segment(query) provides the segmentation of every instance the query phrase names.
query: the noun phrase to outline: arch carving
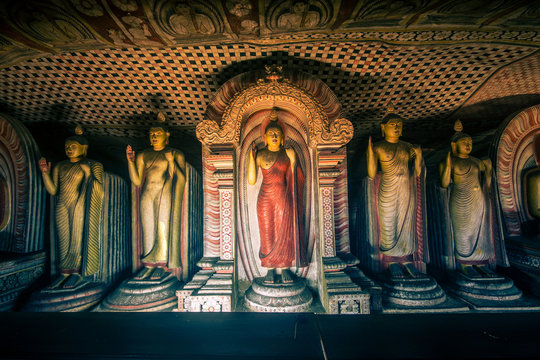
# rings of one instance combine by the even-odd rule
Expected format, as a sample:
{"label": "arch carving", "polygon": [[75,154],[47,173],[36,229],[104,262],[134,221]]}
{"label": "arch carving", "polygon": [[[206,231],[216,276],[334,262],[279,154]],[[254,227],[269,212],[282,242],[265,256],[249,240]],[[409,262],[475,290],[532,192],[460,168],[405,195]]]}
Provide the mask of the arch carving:
{"label": "arch carving", "polygon": [[517,236],[521,234],[521,224],[526,221],[528,216],[522,196],[523,192],[521,175],[522,176],[534,154],[533,145],[533,139],[534,135],[540,132],[540,105],[536,105],[522,111],[511,118],[500,132],[496,148],[496,155],[497,175],[499,198],[500,202],[507,234],[511,236]]}
{"label": "arch carving", "polygon": [[[230,99],[222,115],[220,124],[214,119],[206,119],[198,125],[196,130],[198,139],[203,143],[210,146],[214,145],[231,143],[237,145],[239,141],[241,129],[247,118],[255,111],[271,108],[275,103],[301,118],[305,118],[307,122],[309,146],[316,147],[320,145],[341,143],[346,145],[353,137],[353,127],[349,120],[340,117],[331,119],[327,111],[321,104],[333,94],[327,91],[320,91],[322,98],[316,98],[306,90],[286,79],[281,80],[283,81],[259,79],[256,83],[240,91]],[[228,99],[222,99],[223,103]]]}

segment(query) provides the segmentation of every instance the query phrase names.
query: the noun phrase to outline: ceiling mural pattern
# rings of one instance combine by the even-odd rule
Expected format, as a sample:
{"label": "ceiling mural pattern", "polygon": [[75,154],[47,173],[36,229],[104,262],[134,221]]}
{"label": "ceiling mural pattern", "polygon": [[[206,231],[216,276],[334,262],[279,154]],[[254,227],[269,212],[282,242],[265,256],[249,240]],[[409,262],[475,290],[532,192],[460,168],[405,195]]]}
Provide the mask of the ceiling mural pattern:
{"label": "ceiling mural pattern", "polygon": [[51,0],[46,2],[37,0],[7,0],[0,5],[0,65],[6,66],[18,60],[52,53],[114,47],[163,47],[248,41],[263,44],[296,41],[337,40],[371,40],[403,43],[463,41],[497,41],[509,43],[534,44],[539,42],[540,4],[531,1],[491,0],[451,0],[447,1],[427,0],[384,0],[380,1],[362,0],[216,0],[212,1],[194,0],[188,1],[166,0]]}
{"label": "ceiling mural pattern", "polygon": [[519,104],[529,106],[538,99],[540,3],[527,1],[493,0],[379,0],[212,0],[84,0],[18,1],[10,0],[0,5],[0,107],[27,124],[54,123],[72,127],[82,123],[89,135],[104,136],[140,137],[157,112],[162,110],[172,127],[194,135],[196,125],[205,119],[206,106],[220,86],[235,75],[273,64],[304,71],[323,80],[341,100],[345,117],[354,124],[356,141],[378,133],[379,123],[390,101],[406,120],[405,135],[409,140],[428,141],[449,134],[451,119],[461,118],[470,133],[491,127]]}

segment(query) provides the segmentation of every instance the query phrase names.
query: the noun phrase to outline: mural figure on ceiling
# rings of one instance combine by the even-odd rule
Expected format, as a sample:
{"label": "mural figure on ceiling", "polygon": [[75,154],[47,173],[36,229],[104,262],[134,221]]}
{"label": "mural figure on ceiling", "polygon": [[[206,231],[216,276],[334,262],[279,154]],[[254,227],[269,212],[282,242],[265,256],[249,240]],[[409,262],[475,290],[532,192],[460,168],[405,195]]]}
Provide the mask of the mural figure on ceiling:
{"label": "mural figure on ceiling", "polygon": [[234,15],[239,23],[239,34],[246,35],[252,34],[256,34],[259,30],[259,23],[252,18],[249,18],[252,12],[253,7],[251,3],[247,0],[228,0],[226,4],[227,9],[230,14]]}
{"label": "mural figure on ceiling", "polygon": [[[422,178],[425,174],[422,157],[422,152],[419,146],[414,146],[410,143],[399,140],[402,134],[403,122],[401,118],[393,112],[393,107],[380,125],[384,137],[383,141],[373,144],[370,136],[367,151],[367,169],[369,178],[375,179],[379,164],[382,170],[378,181],[376,201],[376,209],[378,216],[379,249],[382,255],[382,260],[393,278],[415,277],[419,275],[413,261],[417,260],[418,249],[417,234],[417,221],[423,220],[417,216],[418,200],[416,194]],[[411,161],[415,164],[412,174],[408,167]]]}
{"label": "mural figure on ceiling", "polygon": [[458,269],[469,277],[474,278],[495,276],[494,272],[488,266],[494,259],[494,255],[492,211],[489,193],[491,189],[491,175],[492,167],[490,159],[481,160],[471,156],[472,146],[472,140],[470,136],[462,132],[461,122],[457,121],[455,127],[456,132],[451,139],[451,149],[446,158],[439,166],[441,184],[443,188],[450,188],[449,207],[452,229],[453,251]]}
{"label": "mural figure on ceiling", "polygon": [[45,13],[37,11],[33,11],[31,15],[32,17],[27,26],[38,35],[38,39],[42,39],[46,41],[61,43],[69,43],[84,40],[84,35],[79,32],[76,28],[67,21],[62,19],[58,19],[50,20]]}
{"label": "mural figure on ceiling", "polygon": [[305,1],[297,1],[293,3],[289,12],[281,15],[278,19],[277,25],[279,29],[295,30],[299,29],[308,28],[312,28],[318,26],[320,22],[320,16],[317,12],[309,10],[309,3]]}
{"label": "mural figure on ceiling", "polygon": [[144,21],[137,17],[133,16],[122,16],[122,21],[128,25],[128,30],[131,36],[134,43],[138,45],[151,46],[159,46],[163,44],[159,43],[148,38],[152,36],[147,24]]}
{"label": "mural figure on ceiling", "polygon": [[183,197],[186,180],[186,164],[183,152],[168,146],[170,134],[164,124],[160,123],[150,128],[149,133],[151,148],[144,150],[136,155],[133,149],[128,145],[126,150],[130,179],[138,191],[134,201],[136,221],[142,232],[142,263],[145,267],[136,275],[136,279],[144,279],[150,277],[161,278],[166,269],[172,269],[181,268],[180,251],[180,230]]}
{"label": "mural figure on ceiling", "polygon": [[177,2],[174,7],[175,13],[169,17],[169,21],[170,25],[176,33],[178,35],[187,35],[200,33],[201,34],[213,34],[216,30],[210,18],[203,14],[195,13],[195,9],[188,4],[189,3]]}
{"label": "mural figure on ceiling", "polygon": [[269,123],[266,127],[264,132],[265,148],[258,151],[254,144],[249,155],[248,172],[248,183],[253,186],[257,180],[257,173],[260,167],[263,178],[257,201],[257,215],[261,241],[259,255],[263,267],[268,269],[264,282],[272,284],[276,282],[275,275],[276,270],[280,272],[282,283],[293,283],[293,275],[289,269],[291,266],[302,267],[306,266],[303,214],[303,198],[304,176],[302,169],[298,164],[295,149],[283,147],[284,134],[282,126],[278,122],[276,109],[270,113]]}
{"label": "mural figure on ceiling", "polygon": [[52,283],[51,288],[73,288],[79,285],[84,277],[92,275],[98,271],[100,263],[99,235],[103,197],[103,167],[101,163],[86,158],[88,142],[82,135],[82,130],[78,128],[77,135],[67,138],[65,142],[65,152],[68,159],[57,164],[53,169],[51,175],[51,164],[47,162],[45,158],[41,158],[39,164],[46,190],[52,195],[56,196],[55,215],[59,268],[61,276]]}

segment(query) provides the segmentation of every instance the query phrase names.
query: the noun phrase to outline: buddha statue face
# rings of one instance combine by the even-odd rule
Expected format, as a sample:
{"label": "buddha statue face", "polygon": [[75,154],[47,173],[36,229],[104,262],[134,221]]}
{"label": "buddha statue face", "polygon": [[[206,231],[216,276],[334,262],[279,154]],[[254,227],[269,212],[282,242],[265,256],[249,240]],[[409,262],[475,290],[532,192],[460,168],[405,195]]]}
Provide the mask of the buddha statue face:
{"label": "buddha statue face", "polygon": [[452,143],[451,144],[454,155],[459,156],[467,156],[471,153],[472,149],[472,139],[469,137],[463,137]]}
{"label": "buddha statue face", "polygon": [[151,146],[155,149],[160,150],[164,148],[168,143],[170,133],[164,130],[163,128],[159,127],[152,127],[149,131],[149,137]]}
{"label": "buddha statue face", "polygon": [[269,148],[278,148],[282,145],[283,137],[283,133],[281,129],[276,127],[269,127],[266,129],[265,136],[265,143],[267,144]]}
{"label": "buddha statue face", "polygon": [[381,128],[383,135],[387,140],[390,139],[398,139],[402,134],[403,124],[402,120],[396,117],[397,118],[392,118],[388,120],[385,124],[381,124]]}
{"label": "buddha statue face", "polygon": [[67,140],[65,143],[65,152],[67,157],[71,160],[76,160],[86,156],[87,150],[88,145],[83,145],[73,140]]}

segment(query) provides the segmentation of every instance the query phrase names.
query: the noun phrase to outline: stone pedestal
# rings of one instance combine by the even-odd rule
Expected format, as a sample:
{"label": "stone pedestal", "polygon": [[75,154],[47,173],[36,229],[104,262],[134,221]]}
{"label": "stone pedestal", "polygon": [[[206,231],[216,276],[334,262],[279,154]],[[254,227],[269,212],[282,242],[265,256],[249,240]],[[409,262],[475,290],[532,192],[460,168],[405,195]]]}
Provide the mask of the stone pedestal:
{"label": "stone pedestal", "polygon": [[419,273],[416,277],[402,278],[395,278],[385,274],[379,274],[376,279],[382,286],[382,298],[383,312],[389,313],[402,312],[455,312],[468,311],[469,307],[466,304],[449,297],[433,278],[425,274]]}
{"label": "stone pedestal", "polygon": [[522,291],[518,289],[510,278],[499,275],[494,275],[493,277],[477,278],[471,278],[460,272],[457,271],[450,274],[450,284],[447,290],[464,301],[475,310],[484,311],[523,311],[540,310],[540,300],[523,296]]}
{"label": "stone pedestal", "polygon": [[107,287],[105,283],[101,282],[88,282],[84,281],[73,288],[46,288],[37,293],[33,294],[30,300],[23,310],[31,312],[76,312],[89,310],[95,306],[100,302],[106,291]]}
{"label": "stone pedestal", "polygon": [[250,287],[246,292],[245,297],[245,304],[247,308],[253,311],[266,312],[303,312],[309,310],[313,300],[313,296],[307,287],[304,279],[295,277],[292,283],[265,283],[263,278],[255,278]]}
{"label": "stone pedestal", "polygon": [[218,258],[204,258],[197,264],[203,269],[196,273],[192,280],[183,286],[182,289],[177,291],[178,303],[178,311],[183,312],[229,312],[234,310],[235,298],[233,288],[233,262],[228,260],[218,260]]}
{"label": "stone pedestal", "polygon": [[[157,275],[151,275],[143,279],[137,279],[137,276],[131,279],[125,281],[109,296],[100,305],[97,311],[138,312],[146,312],[171,311],[176,308],[177,304],[176,291],[180,287],[180,283],[176,277],[170,272],[164,272]],[[156,269],[155,272],[160,270],[162,269]],[[141,272],[145,271],[144,268]]]}

